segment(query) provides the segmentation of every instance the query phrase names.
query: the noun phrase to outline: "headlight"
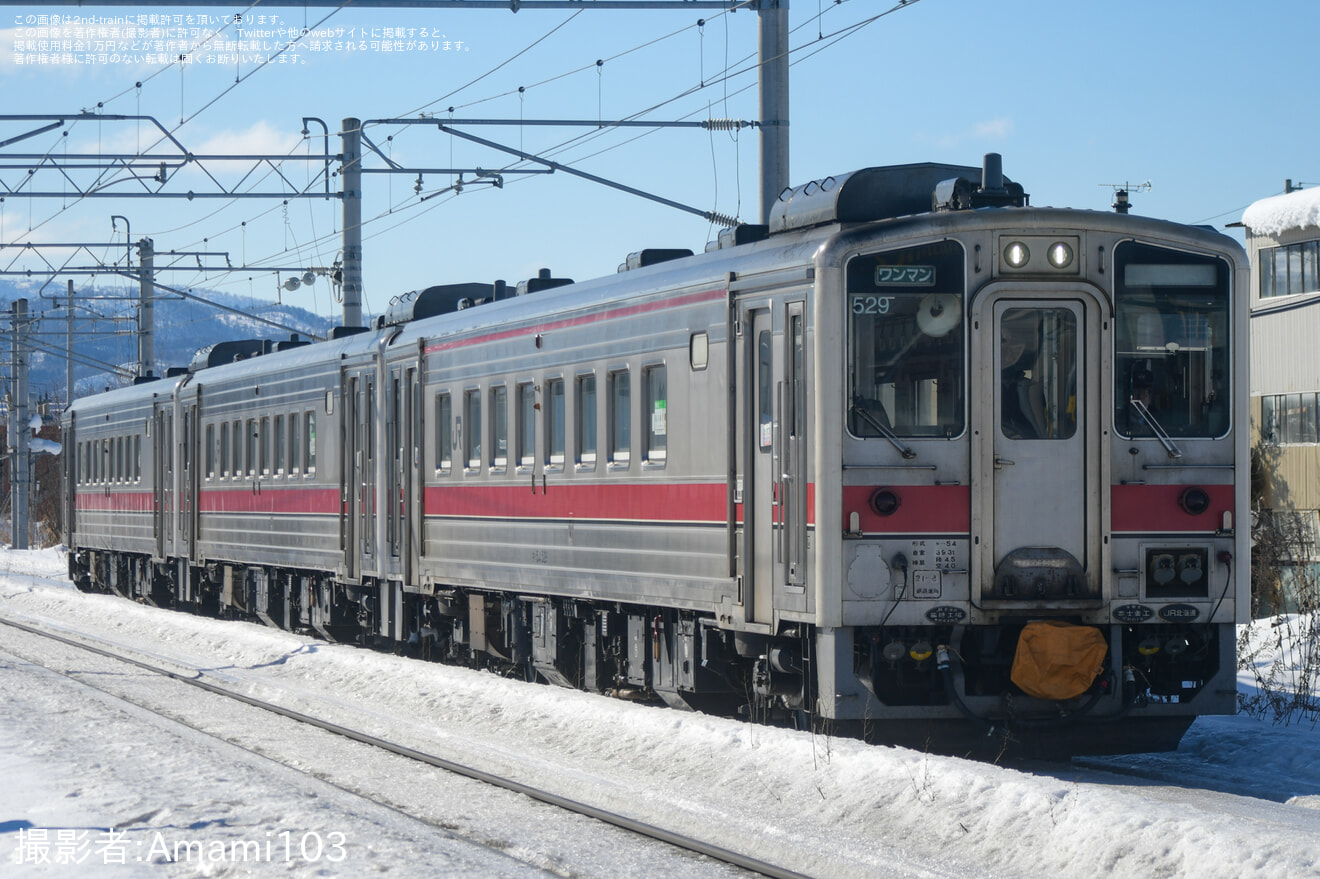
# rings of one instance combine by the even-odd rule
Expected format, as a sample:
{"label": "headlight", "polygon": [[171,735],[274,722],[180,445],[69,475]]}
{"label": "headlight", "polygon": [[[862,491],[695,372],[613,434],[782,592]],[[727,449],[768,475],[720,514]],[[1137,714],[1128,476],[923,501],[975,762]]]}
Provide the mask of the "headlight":
{"label": "headlight", "polygon": [[1030,258],[1030,252],[1025,243],[1018,241],[1010,242],[1005,248],[1004,253],[1004,259],[1008,266],[1015,269],[1020,269],[1026,265]]}
{"label": "headlight", "polygon": [[1056,242],[1049,247],[1048,254],[1048,259],[1051,265],[1057,269],[1063,269],[1068,267],[1072,262],[1074,258],[1074,253],[1072,247],[1066,243],[1062,242]]}

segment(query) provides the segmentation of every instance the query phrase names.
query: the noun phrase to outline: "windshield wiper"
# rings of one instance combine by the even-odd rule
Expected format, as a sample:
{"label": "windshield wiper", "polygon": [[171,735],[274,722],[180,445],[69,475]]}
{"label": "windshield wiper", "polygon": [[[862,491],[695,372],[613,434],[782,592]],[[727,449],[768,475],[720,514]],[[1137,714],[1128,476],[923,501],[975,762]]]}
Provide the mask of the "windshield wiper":
{"label": "windshield wiper", "polygon": [[1135,398],[1130,398],[1130,403],[1144,421],[1151,429],[1166,451],[1169,457],[1173,459],[1182,457],[1181,451],[1167,432],[1159,423],[1144,403]]}
{"label": "windshield wiper", "polygon": [[881,436],[889,441],[900,453],[904,459],[912,459],[916,457],[916,453],[909,447],[904,445],[893,432],[890,428],[874,417],[869,411],[854,403],[849,411],[859,416],[875,429]]}

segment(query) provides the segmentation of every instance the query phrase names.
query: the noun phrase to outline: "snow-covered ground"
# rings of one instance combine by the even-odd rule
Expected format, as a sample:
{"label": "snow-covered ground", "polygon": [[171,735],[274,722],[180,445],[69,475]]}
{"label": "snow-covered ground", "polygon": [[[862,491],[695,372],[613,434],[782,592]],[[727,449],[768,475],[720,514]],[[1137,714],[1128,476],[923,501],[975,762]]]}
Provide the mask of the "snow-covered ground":
{"label": "snow-covered ground", "polygon": [[[72,590],[57,551],[0,552],[0,615],[59,623],[184,664],[206,667],[241,689],[440,755],[822,877],[945,876],[1320,877],[1320,732],[1311,725],[1280,726],[1246,717],[1198,719],[1176,753],[1081,761],[1032,772],[642,706],[324,643],[249,624],[200,619]],[[349,806],[302,775],[237,758],[218,766],[181,732],[171,738],[135,716],[111,721],[78,686],[11,657],[19,645],[6,626],[0,639],[0,875],[352,875],[408,869],[416,875],[659,875],[672,869],[641,858],[630,867],[568,867],[526,856],[522,867],[451,852],[453,840],[386,809]],[[409,764],[342,755],[335,747],[307,745],[304,758],[311,766],[370,760],[371,779],[385,788],[409,789],[460,827],[473,794],[427,794],[442,783]],[[274,840],[276,856],[260,863],[133,861],[155,842],[235,840]],[[36,831],[44,831],[52,860],[59,833],[91,843],[79,865],[13,863]],[[127,862],[106,866],[104,837],[109,826],[128,830]],[[341,844],[312,861],[280,861],[281,845]]]}

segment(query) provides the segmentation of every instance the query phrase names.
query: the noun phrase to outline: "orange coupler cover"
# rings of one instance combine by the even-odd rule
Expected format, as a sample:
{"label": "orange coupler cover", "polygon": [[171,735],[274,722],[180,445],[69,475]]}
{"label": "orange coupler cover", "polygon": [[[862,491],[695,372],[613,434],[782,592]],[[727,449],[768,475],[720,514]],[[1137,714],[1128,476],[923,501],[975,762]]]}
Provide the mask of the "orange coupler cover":
{"label": "orange coupler cover", "polygon": [[1038,699],[1058,701],[1076,698],[1087,690],[1100,672],[1108,647],[1105,637],[1098,629],[1056,621],[1036,621],[1027,624],[1020,635],[1010,679],[1027,694]]}

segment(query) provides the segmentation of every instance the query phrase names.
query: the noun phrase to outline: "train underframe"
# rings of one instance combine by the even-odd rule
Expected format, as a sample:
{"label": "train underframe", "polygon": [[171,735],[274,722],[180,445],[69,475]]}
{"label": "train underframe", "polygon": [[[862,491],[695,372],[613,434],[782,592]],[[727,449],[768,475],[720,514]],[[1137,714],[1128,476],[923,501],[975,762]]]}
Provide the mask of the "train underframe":
{"label": "train underframe", "polygon": [[70,578],[82,591],[114,593],[133,600],[220,617],[260,621],[270,626],[435,661],[489,669],[507,676],[720,715],[829,730],[873,740],[960,753],[995,751],[1007,740],[1040,757],[1076,751],[1168,750],[1176,746],[1194,714],[1144,709],[1193,701],[1222,675],[1224,658],[1218,626],[1186,624],[1110,627],[1110,653],[1090,690],[1073,700],[1047,703],[1024,695],[1011,682],[1015,651],[1025,619],[996,626],[870,627],[853,631],[853,671],[880,707],[872,719],[845,722],[814,719],[813,628],[788,626],[775,637],[724,630],[707,617],[674,609],[451,588],[425,593],[405,591],[400,583],[342,583],[330,573],[217,563],[189,569],[138,555],[85,550],[69,555]]}

